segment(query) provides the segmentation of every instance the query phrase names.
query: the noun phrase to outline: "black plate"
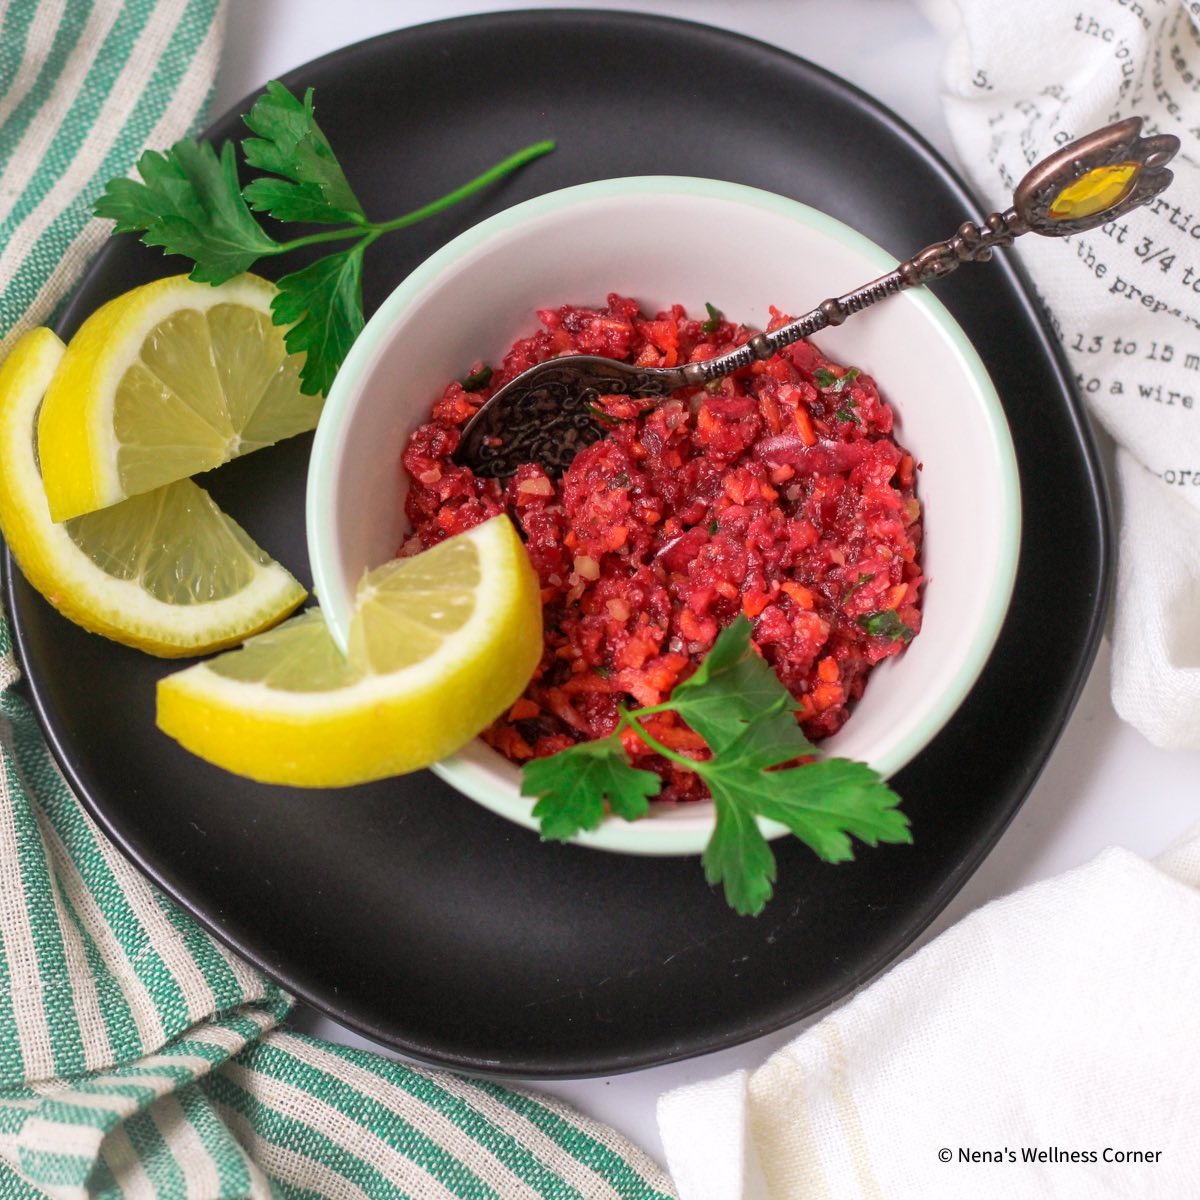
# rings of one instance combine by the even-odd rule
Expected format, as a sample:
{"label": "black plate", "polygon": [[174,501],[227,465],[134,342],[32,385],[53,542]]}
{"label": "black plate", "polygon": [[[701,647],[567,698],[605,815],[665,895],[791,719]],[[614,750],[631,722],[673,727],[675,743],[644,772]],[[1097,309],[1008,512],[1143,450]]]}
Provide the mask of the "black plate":
{"label": "black plate", "polygon": [[[301,997],[362,1033],[427,1061],[477,1072],[551,1077],[619,1072],[726,1047],[790,1023],[859,986],[907,946],[973,872],[1022,802],[1066,722],[1097,645],[1109,582],[1108,518],[1102,480],[1082,412],[1023,280],[1004,256],[992,266],[965,270],[936,289],[979,349],[1004,401],[1019,457],[1027,523],[1013,608],[983,677],[943,734],[895,780],[915,827],[916,846],[863,850],[857,863],[828,868],[792,841],[777,842],[779,892],[760,919],[737,918],[704,884],[696,858],[646,859],[548,844],[469,802],[428,773],[352,790],[313,793],[258,786],[207,767],[154,730],[153,683],[172,667],[83,632],[54,613],[9,565],[7,600],[31,695],[58,759],[89,810],[132,860],[225,941]],[[816,67],[756,42],[697,25],[627,14],[552,11],[471,17],[405,30],[347,48],[287,75],[289,87],[316,86],[320,118],[370,212],[391,216],[445,192],[520,145],[554,135],[561,149],[480,198],[380,244],[368,257],[367,311],[425,256],[478,219],[539,193],[598,178],[645,173],[701,174],[757,185],[826,210],[899,255],[945,235],[978,208],[961,182],[920,138],[874,101]],[[221,504],[300,577],[307,580],[302,503],[309,439],[303,438],[224,467],[205,481]],[[60,320],[64,335],[115,292],[184,266],[120,237],[104,249]],[[235,136],[245,104],[212,125],[210,137]]]}

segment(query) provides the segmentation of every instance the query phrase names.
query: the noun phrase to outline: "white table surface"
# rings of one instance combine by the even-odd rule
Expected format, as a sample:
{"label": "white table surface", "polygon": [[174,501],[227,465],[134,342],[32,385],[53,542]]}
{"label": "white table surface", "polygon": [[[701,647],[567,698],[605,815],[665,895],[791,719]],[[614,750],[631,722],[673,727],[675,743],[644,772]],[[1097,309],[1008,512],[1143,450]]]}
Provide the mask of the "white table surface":
{"label": "white table surface", "polygon": [[[582,7],[641,11],[683,17],[747,33],[821,63],[881,99],[954,161],[937,97],[942,53],[939,36],[913,0],[593,0],[584,6],[561,0],[361,0],[230,0],[226,45],[214,112],[219,112],[276,75],[335,48],[390,29],[470,13],[518,8]],[[1109,653],[1103,647],[1072,720],[1034,791],[988,859],[927,933],[924,941],[990,899],[1084,862],[1108,845],[1118,844],[1147,855],[1157,854],[1200,818],[1200,751],[1170,753],[1158,750],[1115,717],[1109,698]],[[656,1099],[664,1090],[757,1064],[801,1029],[801,1025],[726,1051],[666,1066],[609,1078],[535,1084],[626,1133],[661,1161],[662,1153],[654,1117]],[[318,1036],[362,1046],[372,1044],[313,1011],[300,1010],[295,1023]]]}

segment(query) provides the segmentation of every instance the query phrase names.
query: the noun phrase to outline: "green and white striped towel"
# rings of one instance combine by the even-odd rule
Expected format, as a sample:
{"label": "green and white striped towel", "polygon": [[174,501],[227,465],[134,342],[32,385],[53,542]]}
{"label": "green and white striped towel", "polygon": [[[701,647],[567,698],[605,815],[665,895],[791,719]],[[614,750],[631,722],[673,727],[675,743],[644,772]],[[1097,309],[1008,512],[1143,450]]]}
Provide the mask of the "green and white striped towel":
{"label": "green and white striped towel", "polygon": [[[370,1053],[319,1042],[281,1029],[291,999],[228,952],[130,868],[93,824],[55,767],[28,706],[12,689],[18,678],[6,625],[0,614],[0,1200],[34,1197],[156,1197],[201,1200],[265,1196],[352,1198],[368,1197],[637,1200],[675,1196],[669,1180],[638,1149],[559,1104],[485,1082],[407,1067]],[[167,145],[194,125],[211,91],[220,46],[221,0],[0,0],[0,338],[45,321],[108,232],[88,211],[107,178],[128,172],[143,147]]]}

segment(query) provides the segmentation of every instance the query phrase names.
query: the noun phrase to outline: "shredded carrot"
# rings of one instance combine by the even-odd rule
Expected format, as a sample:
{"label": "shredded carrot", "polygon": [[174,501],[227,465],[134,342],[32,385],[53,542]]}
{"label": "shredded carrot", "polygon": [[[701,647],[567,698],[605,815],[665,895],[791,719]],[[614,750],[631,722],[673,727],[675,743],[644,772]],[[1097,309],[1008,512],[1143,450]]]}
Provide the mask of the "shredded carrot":
{"label": "shredded carrot", "polygon": [[763,592],[749,589],[742,595],[742,609],[746,616],[752,619],[758,616],[770,602],[770,596]]}
{"label": "shredded carrot", "polygon": [[838,683],[819,682],[811,694],[814,706],[817,710],[821,711],[842,703],[844,699],[844,693],[842,688]]}
{"label": "shredded carrot", "polygon": [[790,581],[782,583],[782,589],[793,601],[799,607],[806,610],[811,610],[815,604],[815,595],[810,589],[799,584]]}
{"label": "shredded carrot", "polygon": [[818,439],[809,412],[802,406],[798,406],[795,411],[795,421],[799,435],[803,443],[807,446],[815,445]]}

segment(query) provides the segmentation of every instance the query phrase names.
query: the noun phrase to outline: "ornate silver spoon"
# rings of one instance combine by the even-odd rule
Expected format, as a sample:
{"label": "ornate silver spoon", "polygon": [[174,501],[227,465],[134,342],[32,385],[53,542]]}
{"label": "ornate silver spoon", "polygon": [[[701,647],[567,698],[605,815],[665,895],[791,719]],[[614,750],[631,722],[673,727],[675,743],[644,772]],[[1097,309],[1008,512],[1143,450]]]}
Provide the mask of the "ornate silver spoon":
{"label": "ornate silver spoon", "polygon": [[839,297],[827,299],[803,316],[772,331],[755,333],[745,344],[721,356],[676,368],[644,368],[597,356],[568,354],[528,368],[497,391],[466,424],[455,458],[484,477],[508,478],[521,464],[538,463],[553,477],[562,473],[580,450],[609,432],[594,417],[597,398],[615,393],[634,398],[666,397],[683,387],[699,387],[774,354],[791,344],[907,288],[946,276],[964,262],[987,262],[994,248],[1008,245],[1025,232],[1059,237],[1097,227],[1154,198],[1170,184],[1174,175],[1166,167],[1181,145],[1173,134],[1140,138],[1141,118],[1133,117],[1086,135],[1036,164],[1016,187],[1011,208],[988,216],[982,226],[967,220],[953,237],[925,248],[891,272]]}

